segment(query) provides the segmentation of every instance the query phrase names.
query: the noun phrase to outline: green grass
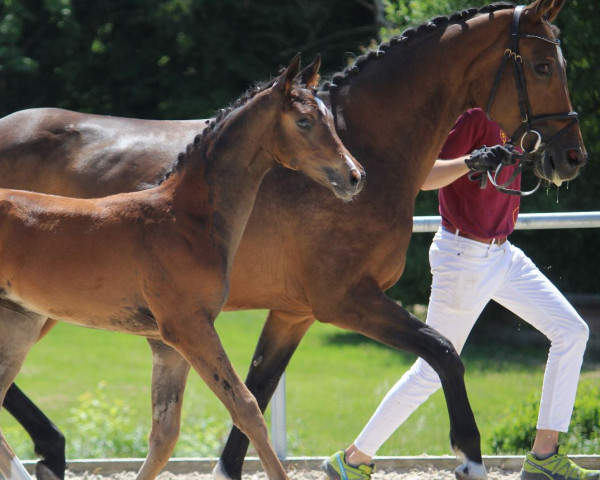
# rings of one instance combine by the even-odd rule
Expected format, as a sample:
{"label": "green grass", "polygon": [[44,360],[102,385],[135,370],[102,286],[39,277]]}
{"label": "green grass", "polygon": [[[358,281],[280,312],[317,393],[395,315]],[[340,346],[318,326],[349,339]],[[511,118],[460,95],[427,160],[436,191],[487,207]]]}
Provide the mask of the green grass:
{"label": "green grass", "polygon": [[[75,446],[84,441],[98,443],[112,429],[135,429],[143,452],[150,423],[150,390],[151,356],[145,339],[61,324],[32,350],[16,383],[56,422],[66,435],[69,459],[80,456]],[[288,454],[314,456],[328,454],[349,444],[360,431],[386,392],[414,361],[413,357],[327,325],[318,324],[311,328],[292,360],[287,372],[287,422]],[[531,393],[540,391],[548,347],[491,348],[489,342],[474,341],[465,348],[466,380],[471,402],[483,437],[483,454],[492,454],[488,436],[496,423],[510,413],[510,409]],[[181,438],[176,451],[178,456],[217,455],[231,423],[227,412],[195,373],[191,372],[185,396]],[[386,443],[378,455],[449,454],[447,411],[442,393],[437,391]],[[244,377],[266,314],[263,310],[222,314],[216,324],[227,351],[240,376]],[[30,442],[11,416],[3,411],[0,421],[8,440],[22,459],[32,458]],[[600,378],[600,370],[587,367],[581,379]],[[83,425],[99,410],[92,429]],[[93,405],[93,399],[99,396],[105,406]],[[107,421],[105,416],[119,417],[118,411],[124,419]]]}

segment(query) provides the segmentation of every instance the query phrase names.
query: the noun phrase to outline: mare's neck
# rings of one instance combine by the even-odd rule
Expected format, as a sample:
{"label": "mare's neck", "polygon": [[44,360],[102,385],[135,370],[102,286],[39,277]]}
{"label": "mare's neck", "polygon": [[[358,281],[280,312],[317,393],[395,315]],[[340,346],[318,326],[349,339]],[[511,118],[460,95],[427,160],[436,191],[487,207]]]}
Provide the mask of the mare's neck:
{"label": "mare's neck", "polygon": [[[331,94],[332,102],[337,114],[338,133],[355,156],[361,159],[368,176],[367,184],[390,202],[403,202],[412,213],[415,197],[438,155],[451,128],[459,115],[469,108],[477,106],[484,108],[505,42],[496,30],[485,31],[486,15],[463,24],[446,25],[436,34],[425,34],[409,39],[405,45],[391,46],[382,58],[367,61],[358,73],[340,84]],[[503,25],[497,31],[504,35],[508,34],[508,21],[505,29]]]}

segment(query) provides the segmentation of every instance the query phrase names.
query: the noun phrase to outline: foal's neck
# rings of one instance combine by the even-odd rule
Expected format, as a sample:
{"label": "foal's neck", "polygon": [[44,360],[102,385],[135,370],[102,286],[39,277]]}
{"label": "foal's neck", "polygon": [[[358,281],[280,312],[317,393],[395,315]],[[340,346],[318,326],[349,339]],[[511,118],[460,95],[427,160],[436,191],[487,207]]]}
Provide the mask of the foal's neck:
{"label": "foal's neck", "polygon": [[187,214],[191,217],[199,219],[216,233],[215,238],[226,239],[227,252],[232,257],[236,250],[254,203],[261,182],[266,172],[276,164],[272,142],[274,138],[273,132],[276,124],[278,110],[268,95],[259,94],[247,104],[232,112],[204,135],[199,145],[189,152],[184,167],[172,179],[173,208],[180,214]]}

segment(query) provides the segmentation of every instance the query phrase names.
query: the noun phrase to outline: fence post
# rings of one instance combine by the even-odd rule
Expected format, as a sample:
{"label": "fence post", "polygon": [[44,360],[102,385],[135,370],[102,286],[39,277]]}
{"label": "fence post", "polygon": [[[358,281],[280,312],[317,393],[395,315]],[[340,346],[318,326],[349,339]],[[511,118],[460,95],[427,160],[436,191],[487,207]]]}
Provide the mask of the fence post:
{"label": "fence post", "polygon": [[284,460],[287,456],[286,429],[286,375],[284,371],[281,377],[278,385],[273,395],[271,402],[271,432],[273,447],[279,459]]}

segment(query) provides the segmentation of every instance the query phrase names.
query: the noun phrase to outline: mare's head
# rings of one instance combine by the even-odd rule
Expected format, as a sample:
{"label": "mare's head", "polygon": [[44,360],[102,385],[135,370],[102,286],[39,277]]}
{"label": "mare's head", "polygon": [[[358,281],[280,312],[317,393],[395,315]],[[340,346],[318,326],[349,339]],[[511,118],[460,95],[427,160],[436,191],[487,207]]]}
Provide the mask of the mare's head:
{"label": "mare's head", "polygon": [[[513,15],[510,30],[510,36],[488,105],[488,113],[493,118],[510,118],[514,120],[503,125],[512,136],[511,141],[516,145],[522,146],[530,155],[536,176],[560,186],[563,181],[574,179],[588,160],[577,120],[577,115],[573,110],[569,96],[565,71],[566,63],[561,51],[557,28],[551,24],[558,14],[565,0],[537,0],[526,7],[517,7]],[[515,109],[520,112],[520,122],[515,118]],[[495,97],[503,98],[503,102],[493,101]]]}
{"label": "mare's head", "polygon": [[332,114],[315,94],[319,79],[320,56],[300,74],[299,69],[300,55],[297,55],[286,69],[276,80],[271,90],[270,95],[277,112],[276,126],[273,139],[275,145],[274,152],[278,162],[288,168],[301,171],[309,177],[332,190],[336,196],[345,200],[349,200],[362,189],[365,176],[363,168],[353,157],[340,140],[336,132]]}

